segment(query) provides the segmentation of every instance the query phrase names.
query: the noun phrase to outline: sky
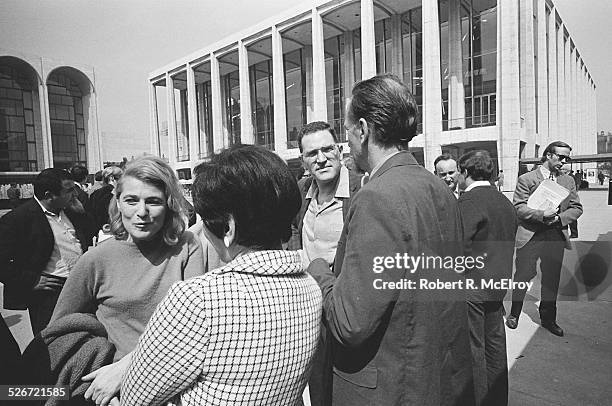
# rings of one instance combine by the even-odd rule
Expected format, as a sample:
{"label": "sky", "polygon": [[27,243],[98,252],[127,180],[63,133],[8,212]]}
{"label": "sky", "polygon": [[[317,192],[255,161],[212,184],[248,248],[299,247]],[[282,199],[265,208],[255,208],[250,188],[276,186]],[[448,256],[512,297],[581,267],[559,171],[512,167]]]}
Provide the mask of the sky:
{"label": "sky", "polygon": [[[226,1],[194,0],[0,0],[0,47],[71,63],[94,66],[98,99],[99,126],[107,154],[119,154],[126,138],[132,139],[130,146],[148,149],[149,141],[148,73],[238,31],[243,30],[294,6],[294,2],[286,0],[230,0]],[[559,12],[584,59],[597,86],[598,130],[612,131],[612,88],[612,82],[606,79],[612,63],[612,30],[608,29],[612,13],[612,0],[554,0]],[[111,157],[120,161],[121,155]]]}

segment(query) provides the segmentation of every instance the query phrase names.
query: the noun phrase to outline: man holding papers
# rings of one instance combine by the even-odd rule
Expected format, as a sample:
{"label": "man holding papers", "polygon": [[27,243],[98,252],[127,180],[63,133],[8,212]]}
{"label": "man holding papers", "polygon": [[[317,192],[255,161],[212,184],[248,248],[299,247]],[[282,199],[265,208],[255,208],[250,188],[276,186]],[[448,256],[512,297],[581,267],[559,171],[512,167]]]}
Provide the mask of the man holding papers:
{"label": "man holding papers", "polygon": [[[540,266],[542,274],[541,299],[539,309],[542,326],[557,336],[563,336],[563,330],[556,324],[556,301],[564,252],[569,240],[567,225],[581,215],[583,210],[577,194],[574,179],[560,171],[564,164],[570,161],[571,147],[562,141],[554,141],[544,150],[540,167],[519,177],[513,199],[519,221],[516,239],[516,269],[513,281],[529,281],[536,276],[537,260],[541,259]],[[512,295],[512,306],[510,314],[507,318],[506,325],[512,329],[517,327],[526,291],[515,289]]]}

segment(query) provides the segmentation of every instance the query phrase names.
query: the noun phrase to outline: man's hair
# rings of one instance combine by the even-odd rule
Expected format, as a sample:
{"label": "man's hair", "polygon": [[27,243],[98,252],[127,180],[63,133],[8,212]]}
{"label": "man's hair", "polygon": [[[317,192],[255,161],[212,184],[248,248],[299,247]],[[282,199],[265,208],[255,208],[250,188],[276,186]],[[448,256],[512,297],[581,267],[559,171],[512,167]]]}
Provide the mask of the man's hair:
{"label": "man's hair", "polygon": [[74,165],[70,170],[70,173],[74,181],[82,183],[87,177],[89,174],[88,170],[85,166],[76,164],[78,165]]}
{"label": "man's hair", "polygon": [[65,169],[51,168],[47,168],[39,173],[35,179],[33,184],[34,186],[34,195],[40,200],[45,199],[45,193],[48,191],[57,196],[61,194],[63,181],[72,179],[69,173]]}
{"label": "man's hair", "polygon": [[441,161],[452,160],[456,161],[455,158],[451,155],[447,153],[443,153],[443,154],[439,156],[434,160],[434,165],[433,163],[434,169],[435,172],[436,165]]}
{"label": "man's hair", "polygon": [[356,124],[361,117],[370,125],[376,143],[385,147],[397,147],[405,150],[409,141],[416,136],[418,107],[410,90],[396,75],[384,74],[356,83],[352,90],[352,97],[347,113],[350,120]]}
{"label": "man's hair", "polygon": [[321,121],[316,121],[307,124],[300,129],[297,139],[300,152],[303,152],[302,140],[304,136],[321,131],[328,131],[332,136],[335,143],[338,143],[338,139],[334,129],[329,123]]}
{"label": "man's hair", "polygon": [[103,171],[102,178],[104,184],[109,184],[112,177],[116,180],[120,179],[123,173],[122,169],[116,166],[108,166],[110,167],[106,167]]}
{"label": "man's hair", "polygon": [[103,180],[103,170],[100,170],[96,172],[94,176],[94,180],[98,182],[102,182]]}
{"label": "man's hair", "polygon": [[557,147],[564,148],[568,148],[571,152],[572,148],[567,143],[560,141],[554,141],[547,146],[543,152],[541,159],[541,162],[545,162],[547,159],[547,154],[552,153],[556,153],[556,149]]}
{"label": "man's hair", "polygon": [[117,203],[123,191],[123,185],[127,178],[134,178],[146,184],[151,185],[163,192],[166,200],[167,210],[164,223],[160,232],[166,245],[173,246],[178,243],[186,227],[184,219],[187,212],[186,201],[175,172],[168,164],[158,157],[150,155],[146,155],[130,162],[126,165],[124,175],[118,181],[114,196],[113,196],[108,208],[111,231],[118,239],[128,239],[128,233],[123,224],[122,216],[118,208]]}
{"label": "man's hair", "polygon": [[467,153],[461,156],[458,163],[459,168],[462,173],[466,170],[467,176],[476,181],[482,180],[489,181],[493,174],[493,162],[488,152],[484,150],[475,150]]}
{"label": "man's hair", "polygon": [[227,229],[230,216],[235,220],[235,242],[240,245],[256,249],[271,249],[291,236],[291,223],[301,207],[301,197],[297,184],[286,163],[276,154],[260,146],[237,144],[214,155],[209,162],[205,162],[194,168],[196,177],[193,186],[194,205],[197,213],[201,216],[206,228],[218,238],[223,238]]}

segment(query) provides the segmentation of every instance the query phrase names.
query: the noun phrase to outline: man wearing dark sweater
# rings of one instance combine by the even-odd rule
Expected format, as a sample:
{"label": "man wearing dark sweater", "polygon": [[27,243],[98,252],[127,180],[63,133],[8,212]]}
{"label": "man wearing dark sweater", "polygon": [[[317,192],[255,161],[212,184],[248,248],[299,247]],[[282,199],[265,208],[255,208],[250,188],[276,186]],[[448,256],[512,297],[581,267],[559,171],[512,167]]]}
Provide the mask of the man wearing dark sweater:
{"label": "man wearing dark sweater", "polygon": [[503,297],[507,291],[493,289],[486,285],[491,282],[510,280],[512,273],[514,243],[518,222],[515,209],[510,201],[489,182],[493,173],[493,163],[488,153],[481,150],[465,154],[459,160],[459,168],[465,179],[465,192],[458,199],[463,224],[466,255],[474,257],[484,256],[484,269],[474,269],[466,274],[466,278],[474,280],[475,289],[468,291],[468,313],[477,405],[508,405],[508,380],[505,333],[503,315]]}

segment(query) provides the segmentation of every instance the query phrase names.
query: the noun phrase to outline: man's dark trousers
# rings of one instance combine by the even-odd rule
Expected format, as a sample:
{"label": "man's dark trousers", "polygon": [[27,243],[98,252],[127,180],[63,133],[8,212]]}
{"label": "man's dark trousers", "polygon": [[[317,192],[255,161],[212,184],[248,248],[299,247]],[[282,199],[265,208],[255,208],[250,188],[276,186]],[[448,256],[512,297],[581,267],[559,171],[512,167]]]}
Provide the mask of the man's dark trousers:
{"label": "man's dark trousers", "polygon": [[[541,321],[546,322],[556,321],[556,302],[563,259],[566,242],[561,230],[557,228],[548,228],[534,234],[530,241],[524,246],[518,249],[516,255],[516,271],[514,277],[514,282],[527,282],[533,279],[537,273],[536,268],[538,259],[540,259],[541,279],[541,298],[539,310]],[[527,289],[513,289],[511,315],[519,318]]]}

